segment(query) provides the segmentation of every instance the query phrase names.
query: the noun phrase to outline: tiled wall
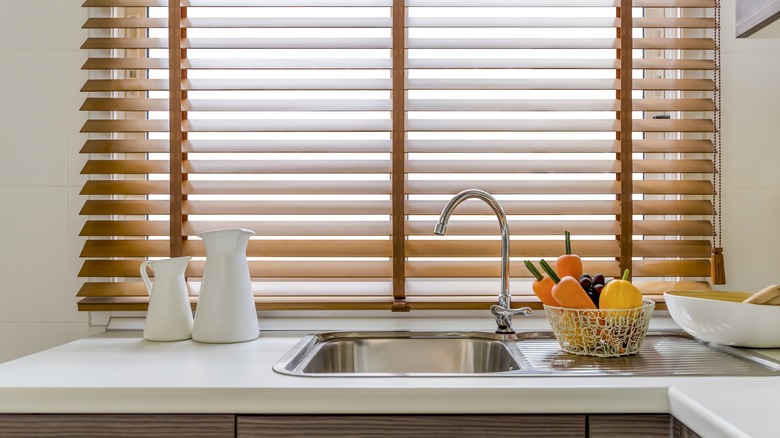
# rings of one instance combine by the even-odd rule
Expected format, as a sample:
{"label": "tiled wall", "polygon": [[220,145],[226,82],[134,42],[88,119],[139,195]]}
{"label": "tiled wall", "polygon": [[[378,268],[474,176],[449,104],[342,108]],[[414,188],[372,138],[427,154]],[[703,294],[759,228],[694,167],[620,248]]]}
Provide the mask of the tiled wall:
{"label": "tiled wall", "polygon": [[780,283],[780,34],[780,21],[746,39],[734,38],[735,0],[724,0],[722,4],[722,52],[723,146],[723,241],[727,273],[727,285],[718,289],[751,291],[760,289],[769,284]]}
{"label": "tiled wall", "polygon": [[82,242],[78,235],[83,222],[77,215],[83,201],[77,196],[84,179],[79,175],[83,162],[78,152],[85,138],[78,132],[84,119],[78,110],[83,100],[79,90],[86,74],[79,70],[86,57],[79,49],[84,36],[81,26],[86,16],[81,7],[82,0],[0,0],[0,362],[48,348],[101,331],[100,327],[89,327],[88,315],[77,312],[75,292],[78,288],[78,256]]}
{"label": "tiled wall", "polygon": [[[84,221],[77,216],[83,201],[77,196],[84,179],[79,173],[84,160],[77,154],[85,138],[78,132],[85,117],[77,111],[84,97],[78,93],[86,74],[79,70],[86,56],[78,49],[85,35],[81,25],[86,17],[80,6],[83,0],[0,0],[0,362],[102,331],[100,327],[89,327],[87,315],[76,311],[78,256],[82,242],[77,235]],[[723,289],[754,290],[770,283],[780,283],[780,88],[780,31],[780,22],[748,40],[734,39],[734,0],[723,0],[723,98],[724,158],[723,162],[724,242],[729,284]]]}

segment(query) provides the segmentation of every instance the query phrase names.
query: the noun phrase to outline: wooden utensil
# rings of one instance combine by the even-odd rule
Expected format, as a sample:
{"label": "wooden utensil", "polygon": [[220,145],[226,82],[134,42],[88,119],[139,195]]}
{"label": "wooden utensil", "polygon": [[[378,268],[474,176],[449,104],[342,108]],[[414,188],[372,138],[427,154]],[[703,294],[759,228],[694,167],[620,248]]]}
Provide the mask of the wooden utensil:
{"label": "wooden utensil", "polygon": [[767,287],[747,298],[743,303],[748,303],[766,305],[780,305],[780,284],[775,284]]}

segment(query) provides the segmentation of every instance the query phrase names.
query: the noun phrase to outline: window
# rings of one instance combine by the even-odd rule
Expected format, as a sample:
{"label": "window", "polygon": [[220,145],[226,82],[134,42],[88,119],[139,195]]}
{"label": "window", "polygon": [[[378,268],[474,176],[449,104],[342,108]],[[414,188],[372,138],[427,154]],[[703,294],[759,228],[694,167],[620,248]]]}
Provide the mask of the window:
{"label": "window", "polygon": [[574,251],[584,258],[586,272],[617,276],[628,268],[638,280],[702,280],[709,276],[713,234],[713,178],[717,157],[714,2],[702,0],[408,0],[190,0],[171,6],[160,0],[88,0],[90,36],[82,48],[90,50],[84,110],[91,113],[83,131],[91,134],[82,151],[90,156],[83,172],[91,177],[81,192],[89,197],[81,214],[90,216],[84,228],[82,310],[144,310],[148,298],[137,268],[145,258],[192,255],[188,278],[196,296],[206,254],[197,234],[214,228],[241,227],[256,231],[248,250],[258,309],[462,309],[487,307],[498,293],[500,239],[497,221],[486,204],[468,202],[456,210],[445,237],[433,236],[433,227],[445,203],[460,190],[478,187],[495,195],[509,215],[514,303],[534,303],[522,259],[553,259],[563,252],[563,231],[572,231]]}

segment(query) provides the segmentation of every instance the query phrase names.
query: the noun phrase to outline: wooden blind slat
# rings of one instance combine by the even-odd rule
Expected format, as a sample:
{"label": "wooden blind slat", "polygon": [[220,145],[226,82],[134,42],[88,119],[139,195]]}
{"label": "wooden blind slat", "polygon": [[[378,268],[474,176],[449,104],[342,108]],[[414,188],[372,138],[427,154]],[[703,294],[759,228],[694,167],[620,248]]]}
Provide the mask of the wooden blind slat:
{"label": "wooden blind slat", "polygon": [[84,92],[99,92],[122,91],[164,91],[168,89],[168,81],[163,79],[124,79],[120,80],[104,79],[92,79],[87,81],[80,91]]}
{"label": "wooden blind slat", "polygon": [[713,189],[711,181],[695,181],[691,180],[685,181],[666,181],[656,180],[652,181],[646,180],[634,182],[635,193],[646,194],[675,194],[698,195],[713,195]]}
{"label": "wooden blind slat", "polygon": [[711,8],[715,7],[715,0],[633,0],[634,7],[644,7],[667,8]]}
{"label": "wooden blind slat", "polygon": [[712,99],[701,99],[637,99],[633,101],[633,109],[637,111],[714,111],[714,104]]}
{"label": "wooden blind slat", "polygon": [[410,17],[407,22],[410,27],[420,28],[431,27],[445,27],[449,28],[470,27],[501,28],[505,27],[512,28],[534,28],[538,27],[545,28],[566,28],[570,27],[579,28],[595,27],[600,28],[608,28],[617,26],[619,22],[618,18],[598,17],[579,17],[575,18],[561,17],[506,17],[495,16],[491,17],[438,17],[434,18],[422,17]]}
{"label": "wooden blind slat", "polygon": [[[576,235],[615,235],[619,233],[619,224],[614,220],[584,220],[575,222],[542,220],[530,220],[516,221],[510,220],[509,224],[513,234],[522,235],[562,235],[567,230]],[[499,230],[497,224],[490,220],[475,220],[463,221],[453,217],[448,226],[447,234],[452,236],[465,235],[483,235],[496,236]],[[406,233],[411,236],[432,236],[436,221],[432,220],[407,221]]]}
{"label": "wooden blind slat", "polygon": [[408,111],[450,111],[454,108],[464,111],[614,111],[620,108],[617,100],[603,99],[566,99],[544,100],[522,99],[410,99],[407,106]]}
{"label": "wooden blind slat", "polygon": [[85,0],[82,7],[162,7],[167,6],[167,0]]}
{"label": "wooden blind slat", "polygon": [[712,140],[705,139],[697,140],[655,140],[648,139],[644,140],[633,140],[635,152],[652,153],[676,152],[689,153],[710,153],[714,150]]}
{"label": "wooden blind slat", "polygon": [[167,111],[170,102],[166,99],[129,98],[87,98],[80,108],[83,111]]}
{"label": "wooden blind slat", "polygon": [[391,49],[390,38],[264,38],[250,38],[238,39],[230,38],[200,39],[188,38],[182,40],[182,47],[186,49],[303,49]]}
{"label": "wooden blind slat", "polygon": [[710,257],[712,248],[710,242],[694,240],[687,241],[683,240],[647,240],[636,242],[634,246],[634,254],[638,257],[656,257],[673,258],[677,257],[706,259]]}
{"label": "wooden blind slat", "polygon": [[[609,59],[484,59],[480,58],[474,59],[435,59],[409,59],[408,68],[421,69],[456,68],[461,69],[477,69],[529,68],[548,69],[613,69],[618,68],[616,61]],[[685,59],[633,59],[632,63],[635,68],[670,69],[691,70],[711,70],[714,66],[713,60]]]}
{"label": "wooden blind slat", "polygon": [[81,68],[87,70],[125,69],[139,70],[148,69],[167,69],[169,64],[167,59],[157,58],[89,58]]}
{"label": "wooden blind slat", "polygon": [[613,140],[462,140],[458,139],[452,140],[433,140],[411,139],[406,142],[407,151],[422,153],[464,153],[478,151],[482,153],[611,153],[617,151],[617,142]]}
{"label": "wooden blind slat", "polygon": [[124,38],[116,37],[114,38],[88,38],[83,45],[82,43],[81,49],[166,49],[168,43],[166,39],[158,38]]}
{"label": "wooden blind slat", "polygon": [[[542,220],[533,220],[515,221],[509,220],[510,226],[514,234],[530,235],[561,235],[568,230],[573,234],[588,235],[618,235],[620,230],[619,223],[613,220],[582,220],[574,222]],[[637,234],[651,236],[666,235],[689,236],[711,236],[712,229],[709,221],[685,220],[672,221],[656,220],[641,220],[635,222],[634,227]],[[488,221],[458,221],[453,219],[448,226],[448,235],[495,235],[497,231],[496,225]],[[412,221],[407,224],[407,234],[414,235],[431,236],[436,221]]]}
{"label": "wooden blind slat", "polygon": [[[346,220],[332,223],[310,221],[306,222],[274,221],[251,222],[247,221],[211,221],[205,224],[198,221],[187,222],[184,226],[185,235],[195,236],[203,232],[215,229],[236,228],[240,226],[255,231],[257,235],[290,236],[375,236],[389,235],[389,226],[386,222],[378,221],[350,221]],[[85,223],[80,235],[85,236],[168,236],[168,221],[126,220],[122,221],[110,220],[90,220]]]}
{"label": "wooden blind slat", "polygon": [[141,139],[137,140],[131,139],[122,139],[100,140],[92,139],[86,141],[80,152],[85,154],[122,153],[163,153],[168,151],[168,142],[165,140],[153,140]]}
{"label": "wooden blind slat", "polygon": [[168,161],[150,160],[89,160],[82,169],[81,174],[157,174],[169,172],[169,165]]}
{"label": "wooden blind slat", "polygon": [[610,79],[584,79],[573,82],[568,80],[552,79],[532,79],[524,80],[502,79],[408,79],[406,88],[415,90],[533,90],[616,90],[619,86],[619,81]]}
{"label": "wooden blind slat", "polygon": [[388,7],[392,6],[392,0],[329,0],[325,2],[321,0],[182,0],[182,6],[195,7],[261,7],[303,7],[307,6],[326,7],[352,7],[356,6],[371,7]]}
{"label": "wooden blind slat", "polygon": [[[411,111],[559,111],[620,111],[620,102],[616,100],[604,99],[586,99],[568,100],[564,99],[546,100],[522,99],[464,99],[460,100],[452,99],[411,99],[407,107]],[[715,108],[712,99],[635,99],[633,107],[639,111],[711,111]],[[313,109],[319,109],[315,105]]]}
{"label": "wooden blind slat", "polygon": [[168,227],[169,225],[168,221],[127,220],[120,221],[114,220],[87,220],[82,229],[79,236],[97,236],[104,237],[119,236],[123,237],[128,236],[140,237],[153,236],[168,236],[169,231]]}
{"label": "wooden blind slat", "polygon": [[189,139],[184,141],[183,146],[185,152],[212,153],[234,153],[249,152],[264,153],[268,152],[272,153],[327,152],[338,153],[361,152],[365,153],[390,152],[390,140],[324,140],[316,139],[294,140],[193,140]]}
{"label": "wooden blind slat", "polygon": [[[540,173],[544,172],[565,173],[615,173],[620,171],[619,163],[614,160],[558,160],[554,161],[526,160],[514,160],[509,159],[501,161],[495,160],[446,161],[427,160],[407,164],[407,172],[436,173]],[[645,173],[706,173],[714,171],[711,160],[642,160],[634,163],[634,171]]]}
{"label": "wooden blind slat", "polygon": [[232,100],[209,99],[194,100],[190,99],[182,103],[182,109],[186,111],[390,111],[390,104],[387,100],[373,99],[328,100],[324,99],[265,99],[236,101]]}
{"label": "wooden blind slat", "polygon": [[211,173],[227,173],[236,174],[249,173],[253,174],[274,173],[347,173],[355,174],[366,173],[372,174],[377,173],[390,173],[390,160],[299,160],[295,161],[275,160],[246,160],[242,161],[202,160],[191,160],[183,165],[185,172],[192,174]]}
{"label": "wooden blind slat", "polygon": [[195,18],[184,18],[181,25],[185,28],[353,28],[392,28],[392,20],[388,17],[307,17],[285,18],[276,17],[272,18],[256,17],[199,17]]}
{"label": "wooden blind slat", "polygon": [[85,122],[80,132],[85,133],[91,133],[134,132],[138,133],[159,132],[167,132],[169,129],[167,121],[161,120],[89,120]]}
{"label": "wooden blind slat", "polygon": [[168,202],[161,200],[154,201],[150,200],[87,200],[79,213],[82,215],[164,215],[168,213]]}
{"label": "wooden blind slat", "polygon": [[[368,261],[327,261],[265,261],[261,262],[249,261],[250,276],[256,278],[389,278],[392,274],[389,262],[381,261],[372,262]],[[113,277],[139,277],[141,260],[86,260],[83,265],[78,277],[96,277],[100,278]],[[202,276],[204,261],[192,260],[188,265],[186,276],[198,277]]]}
{"label": "wooden blind slat", "polygon": [[687,17],[683,18],[657,17],[635,17],[633,20],[633,27],[638,28],[693,28],[710,29],[714,28],[715,22],[714,18],[691,18]]}
{"label": "wooden blind slat", "polygon": [[391,90],[390,80],[385,79],[319,79],[314,81],[305,79],[271,79],[263,80],[241,79],[224,80],[216,79],[189,79],[182,82],[183,89],[187,91],[202,90],[220,91],[231,90]]}
{"label": "wooden blind slat", "polygon": [[390,214],[390,201],[384,201],[280,201],[198,201],[188,200],[183,203],[183,212],[188,215],[318,215],[340,215],[347,211],[353,214],[362,215],[385,215]]}
{"label": "wooden blind slat", "polygon": [[560,69],[612,69],[617,68],[616,60],[610,59],[588,59],[584,58],[570,59],[540,59],[506,58],[491,59],[479,58],[460,59],[456,58],[452,59],[432,58],[434,59],[408,59],[407,68],[418,69],[444,69],[448,68],[459,69],[494,69],[517,68]]}
{"label": "wooden blind slat", "polygon": [[[500,241],[469,241],[447,240],[443,241],[421,240],[411,240],[407,246],[407,256],[412,257],[423,257],[427,258],[436,257],[495,257],[500,254]],[[561,255],[561,241],[524,241],[520,244],[512,245],[510,249],[510,257],[538,258],[543,257],[554,259]],[[617,257],[621,252],[617,241],[576,241],[577,254],[584,257]]]}
{"label": "wooden blind slat", "polygon": [[[582,215],[611,215],[619,213],[619,206],[617,201],[502,201],[502,206],[508,215],[565,215],[575,211]],[[661,215],[665,214],[682,215],[706,215],[712,212],[712,203],[707,200],[639,200],[634,202],[634,209],[637,214],[650,215]],[[439,215],[447,201],[426,201],[412,200],[407,203],[406,213],[417,215]],[[490,214],[491,211],[488,206],[480,203],[466,203],[459,206],[458,215]]]}
{"label": "wooden blind slat", "polygon": [[159,18],[89,18],[82,27],[86,29],[116,29],[139,28],[143,29],[156,28],[167,28],[168,24],[167,19]]}
{"label": "wooden blind slat", "polygon": [[142,281],[137,281],[133,282],[127,281],[125,282],[92,282],[84,283],[77,295],[79,297],[104,297],[108,298],[132,296],[135,297],[148,297],[148,291],[145,285]]}
{"label": "wooden blind slat", "polygon": [[[498,195],[505,194],[612,194],[618,193],[619,188],[615,181],[505,181],[501,182],[493,181],[482,181],[479,185],[487,192]],[[464,189],[465,183],[461,180],[451,180],[419,181],[413,180],[407,182],[407,192],[411,194],[440,195],[450,195]],[[656,189],[661,190],[660,186]]]}
{"label": "wooden blind slat", "polygon": [[714,88],[714,84],[712,80],[708,79],[634,79],[634,89],[643,90],[668,90],[691,91],[712,91]]}
{"label": "wooden blind slat", "polygon": [[632,63],[634,69],[654,69],[691,70],[712,70],[714,67],[714,63],[712,60],[700,59],[634,59]]}
{"label": "wooden blind slat", "polygon": [[[247,250],[248,257],[388,257],[392,254],[390,241],[364,240],[269,240],[265,241],[251,240]],[[80,257],[169,257],[169,245],[168,241],[152,240],[94,240],[86,242]],[[189,241],[184,241],[184,253],[197,257],[203,257],[207,255],[201,241]]]}
{"label": "wooden blind slat", "polygon": [[710,273],[710,263],[709,258],[705,259],[676,261],[670,260],[639,260],[634,262],[635,275],[638,277],[678,277],[682,276],[691,277],[709,277]]}
{"label": "wooden blind slat", "polygon": [[555,50],[562,49],[614,49],[619,48],[618,40],[613,38],[500,38],[451,39],[419,38],[410,40],[407,47],[411,49],[551,49]]}
{"label": "wooden blind slat", "polygon": [[262,194],[287,195],[302,194],[306,195],[321,194],[342,194],[361,195],[365,194],[378,195],[390,194],[390,184],[386,181],[369,181],[349,182],[314,180],[308,181],[278,181],[271,185],[262,181],[196,181],[190,180],[183,184],[185,194],[215,195],[224,194],[236,195],[241,194],[253,195]]}
{"label": "wooden blind slat", "polygon": [[391,125],[389,120],[358,119],[348,120],[334,120],[304,119],[301,120],[187,120],[183,122],[182,128],[184,132],[208,131],[213,132],[340,132],[363,131],[388,131]]}
{"label": "wooden blind slat", "polygon": [[677,38],[673,39],[661,38],[636,38],[633,42],[635,48],[640,49],[652,50],[653,49],[661,49],[672,50],[676,49],[685,50],[710,50],[714,49],[714,41],[710,38]]}
{"label": "wooden blind slat", "polygon": [[408,121],[407,126],[410,131],[535,131],[545,131],[560,132],[564,131],[583,132],[593,132],[606,131],[613,132],[618,130],[618,123],[614,120],[510,120],[489,120],[479,119],[475,120],[463,119],[451,119],[447,120],[431,119],[413,119]]}
{"label": "wooden blind slat", "polygon": [[[494,261],[474,262],[450,261],[414,261],[407,263],[406,275],[411,278],[498,278],[500,274],[499,264]],[[583,269],[589,272],[598,272],[608,277],[614,277],[619,275],[619,268],[616,261],[588,261],[583,263]],[[531,278],[531,275],[521,263],[515,263],[510,266],[510,278]],[[554,270],[556,265],[551,262]]]}
{"label": "wooden blind slat", "polygon": [[348,69],[352,70],[375,69],[388,69],[391,65],[390,60],[381,58],[321,58],[276,58],[272,59],[262,58],[257,59],[249,58],[229,59],[203,59],[202,58],[182,60],[182,67],[191,70],[247,70],[251,69],[280,70],[292,69],[296,70],[317,69],[327,70],[332,69]]}
{"label": "wooden blind slat", "polygon": [[80,193],[82,195],[140,195],[167,194],[169,189],[168,185],[166,181],[130,180],[117,181],[101,180],[90,180],[85,183]]}

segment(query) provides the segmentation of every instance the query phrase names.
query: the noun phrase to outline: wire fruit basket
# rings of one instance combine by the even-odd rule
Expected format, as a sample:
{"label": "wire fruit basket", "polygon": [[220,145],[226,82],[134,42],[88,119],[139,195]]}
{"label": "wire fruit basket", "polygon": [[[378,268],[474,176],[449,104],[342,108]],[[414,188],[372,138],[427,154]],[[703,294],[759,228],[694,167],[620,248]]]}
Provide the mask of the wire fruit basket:
{"label": "wire fruit basket", "polygon": [[554,334],[562,349],[567,352],[575,354],[602,357],[616,357],[630,355],[637,353],[641,346],[646,334],[655,304],[652,300],[644,299],[641,307],[630,309],[604,309],[600,310],[564,308],[544,305],[544,309]]}

